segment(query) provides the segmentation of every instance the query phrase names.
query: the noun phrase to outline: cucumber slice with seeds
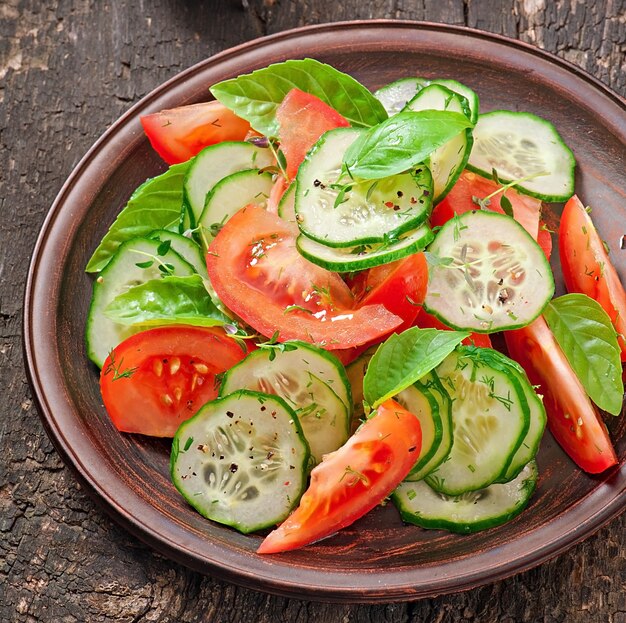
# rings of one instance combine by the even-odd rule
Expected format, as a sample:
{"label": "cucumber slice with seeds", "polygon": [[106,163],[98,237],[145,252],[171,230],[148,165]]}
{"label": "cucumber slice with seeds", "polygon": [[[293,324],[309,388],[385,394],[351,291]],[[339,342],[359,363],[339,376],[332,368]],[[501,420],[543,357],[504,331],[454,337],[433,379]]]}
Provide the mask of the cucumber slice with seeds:
{"label": "cucumber slice with seeds", "polygon": [[[434,196],[433,201],[435,205],[445,197],[457,180],[467,163],[473,143],[472,134],[472,129],[468,128],[453,138],[430,155],[429,166],[433,178]],[[421,89],[418,93],[406,106],[405,110],[417,111],[430,110],[436,110],[458,112],[470,118],[471,112],[466,98],[439,84],[432,84]]]}
{"label": "cucumber slice with seeds", "polygon": [[424,249],[434,239],[434,235],[428,224],[423,224],[417,229],[401,236],[395,242],[388,244],[366,244],[345,248],[333,248],[319,243],[301,234],[296,240],[296,246],[301,255],[310,261],[327,269],[339,272],[353,272],[395,261]]}
{"label": "cucumber slice with seeds", "polygon": [[490,177],[494,168],[503,183],[524,178],[545,172],[549,174],[535,177],[516,184],[516,190],[549,202],[562,202],[570,198],[574,193],[575,160],[572,152],[550,122],[530,113],[506,111],[501,110],[480,115],[473,132],[474,144],[468,163],[468,168],[486,177]]}
{"label": "cucumber slice with seeds", "polygon": [[423,223],[429,215],[432,207],[432,177],[427,167],[421,164],[410,172],[374,181],[351,181],[346,187],[346,180],[339,181],[344,153],[361,132],[350,128],[339,128],[325,133],[308,154],[299,169],[296,180],[295,210],[300,231],[309,238],[330,247],[353,247],[364,244],[382,243],[414,229]]}
{"label": "cucumber slice with seeds", "polygon": [[209,243],[217,234],[225,222],[240,209],[250,204],[255,204],[265,208],[273,183],[273,177],[271,173],[262,171],[258,169],[246,169],[227,176],[215,184],[206,197],[204,209],[198,221],[198,226],[202,228],[203,236]]}
{"label": "cucumber slice with seeds", "polygon": [[509,216],[483,210],[477,210],[454,217],[443,226],[428,249],[430,253],[446,261],[438,262],[430,267],[428,292],[423,306],[450,327],[485,333],[526,326],[540,314],[554,294],[554,281],[550,266],[542,250],[521,225]]}
{"label": "cucumber slice with seeds", "polygon": [[236,172],[254,168],[262,169],[271,166],[275,163],[272,153],[269,149],[260,148],[246,142],[231,141],[219,143],[205,148],[194,157],[184,179],[183,188],[183,209],[186,215],[185,220],[185,225],[194,229],[203,212],[207,195],[220,180]]}
{"label": "cucumber slice with seeds", "polygon": [[484,488],[494,482],[506,471],[529,429],[530,421],[529,409],[525,394],[516,376],[510,373],[510,367],[501,360],[506,357],[495,350],[466,346],[461,346],[449,355],[435,370],[453,401],[453,442],[450,454],[440,466],[426,477],[426,481],[433,489],[448,495],[456,495]]}
{"label": "cucumber slice with seeds", "polygon": [[404,521],[429,529],[445,529],[457,533],[468,534],[503,524],[518,515],[527,505],[536,487],[537,477],[537,467],[533,460],[523,468],[514,480],[506,484],[493,484],[483,489],[466,493],[456,496],[449,496],[436,492],[425,482],[404,482],[392,493],[392,499]]}
{"label": "cucumber slice with seeds", "polygon": [[323,350],[302,342],[287,342],[282,351],[277,349],[259,349],[251,353],[241,362],[225,373],[219,390],[222,397],[238,389],[249,389],[280,396],[296,412],[316,463],[321,462],[323,455],[332,452],[344,444],[348,437],[352,402],[349,383],[344,368],[334,356]]}
{"label": "cucumber slice with seeds", "polygon": [[309,451],[296,415],[281,398],[247,390],[241,390],[207,403],[194,416],[181,425],[173,440],[170,466],[173,483],[189,504],[208,519],[231,526],[244,533],[250,532],[272,526],[282,521],[297,503],[305,488]]}

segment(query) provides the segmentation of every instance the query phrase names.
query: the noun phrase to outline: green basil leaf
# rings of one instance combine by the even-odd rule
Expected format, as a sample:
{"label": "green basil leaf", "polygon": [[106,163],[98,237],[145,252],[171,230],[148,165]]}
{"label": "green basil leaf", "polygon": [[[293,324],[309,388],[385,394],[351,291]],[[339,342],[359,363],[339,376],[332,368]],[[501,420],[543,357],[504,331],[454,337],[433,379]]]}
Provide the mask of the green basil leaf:
{"label": "green basil leaf", "polygon": [[367,403],[373,408],[405,389],[436,367],[464,339],[469,336],[469,332],[463,332],[413,327],[400,334],[394,334],[379,347],[369,363],[363,382],[364,397]]}
{"label": "green basil leaf", "polygon": [[431,153],[468,128],[474,126],[464,114],[447,111],[427,110],[418,112],[408,111],[399,113],[361,134],[348,149],[344,157],[344,164],[353,176],[365,179],[378,179],[401,173],[424,161]]}
{"label": "green basil leaf", "polygon": [[544,310],[544,317],[571,366],[589,396],[598,407],[616,416],[621,413],[624,389],[623,384],[620,351],[615,330],[608,316],[599,303],[585,295],[572,293],[562,296],[551,301]]}
{"label": "green basil leaf", "polygon": [[178,230],[183,196],[183,180],[190,162],[186,162],[172,166],[164,173],[154,178],[149,179],[136,189],[91,257],[86,267],[86,272],[98,272],[104,267],[115,253],[121,243],[136,237],[145,237],[156,229]]}
{"label": "green basil leaf", "polygon": [[114,322],[125,325],[153,325],[188,324],[198,326],[211,326],[231,324],[232,320],[220,311],[213,302],[204,285],[202,278],[198,274],[184,277],[166,276],[160,279],[150,280],[140,285],[131,288],[116,297],[104,310],[105,315]]}
{"label": "green basil leaf", "polygon": [[388,117],[382,105],[367,89],[352,77],[314,59],[284,61],[214,85],[210,90],[214,97],[241,117],[249,121],[254,129],[268,136],[277,136],[278,128],[275,112],[287,93],[294,88],[310,93],[332,107],[349,121],[354,127],[370,127],[379,123]]}

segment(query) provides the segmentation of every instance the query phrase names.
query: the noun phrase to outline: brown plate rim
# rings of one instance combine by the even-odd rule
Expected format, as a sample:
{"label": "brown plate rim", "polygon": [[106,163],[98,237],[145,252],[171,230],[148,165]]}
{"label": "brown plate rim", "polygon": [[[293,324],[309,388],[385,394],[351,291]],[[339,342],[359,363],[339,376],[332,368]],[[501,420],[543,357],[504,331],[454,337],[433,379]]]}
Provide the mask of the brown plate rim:
{"label": "brown plate rim", "polygon": [[240,554],[218,544],[209,543],[202,555],[190,548],[177,528],[156,529],[154,522],[160,514],[142,499],[136,498],[132,513],[123,505],[128,492],[112,491],[101,484],[102,475],[94,472],[77,449],[81,441],[72,439],[72,431],[67,428],[70,416],[64,410],[64,387],[51,386],[52,374],[44,365],[55,359],[55,310],[48,310],[44,317],[36,317],[34,311],[42,300],[49,280],[43,259],[52,244],[59,244],[59,232],[55,232],[55,223],[67,210],[67,202],[107,142],[116,140],[122,130],[127,143],[133,138],[125,124],[142,113],[161,109],[169,91],[207,69],[237,57],[243,53],[312,34],[363,33],[371,29],[388,31],[412,29],[479,39],[539,57],[573,75],[626,112],[626,100],[580,68],[543,50],[502,36],[460,26],[396,20],[367,20],[316,25],[294,29],[245,43],[212,56],[175,76],[155,89],[126,112],[100,137],[75,168],[61,189],[43,224],[31,259],[24,297],[23,344],[27,375],[45,427],[60,454],[98,504],[124,527],[163,554],[196,570],[211,573],[241,585],[292,597],[349,602],[384,602],[416,599],[465,590],[527,570],[553,557],[589,536],[625,509],[626,501],[626,466],[624,462],[598,479],[598,485],[592,493],[559,516],[559,531],[549,539],[543,533],[551,527],[524,535],[504,546],[508,554],[501,563],[487,550],[462,561],[467,570],[459,572],[454,560],[437,566],[420,569],[409,567],[372,574],[364,572],[321,572],[313,568],[299,568],[294,582],[293,570],[285,557],[265,558]]}

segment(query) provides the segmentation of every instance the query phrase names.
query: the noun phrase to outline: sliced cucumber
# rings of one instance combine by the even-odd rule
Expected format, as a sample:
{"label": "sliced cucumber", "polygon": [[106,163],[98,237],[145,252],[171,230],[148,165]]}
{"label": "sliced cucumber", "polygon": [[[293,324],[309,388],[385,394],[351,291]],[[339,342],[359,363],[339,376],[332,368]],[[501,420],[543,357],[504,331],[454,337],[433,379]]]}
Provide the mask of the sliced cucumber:
{"label": "sliced cucumber", "polygon": [[93,292],[86,325],[86,343],[88,356],[100,368],[111,350],[129,336],[140,331],[141,327],[116,324],[104,314],[104,309],[120,294],[132,287],[153,279],[159,278],[164,273],[160,268],[167,267],[168,273],[183,276],[195,274],[194,268],[177,253],[171,249],[159,256],[159,248],[162,243],[157,240],[137,238],[120,245],[117,251],[106,266],[100,273],[93,286]]}
{"label": "sliced cucumber", "polygon": [[432,178],[427,166],[421,165],[410,172],[374,181],[352,181],[346,176],[340,181],[340,175],[344,153],[361,132],[350,128],[340,128],[325,133],[308,154],[299,169],[296,180],[295,209],[300,230],[309,238],[331,247],[350,247],[371,243],[382,243],[403,233],[415,229],[429,216],[432,205]]}
{"label": "sliced cucumber", "polygon": [[295,183],[291,183],[280,199],[277,210],[278,215],[285,221],[296,223],[295,202]]}
{"label": "sliced cucumber", "polygon": [[521,225],[509,216],[483,210],[477,210],[457,216],[446,223],[438,233],[429,249],[432,254],[444,260],[430,267],[428,292],[423,306],[450,327],[485,333],[525,326],[539,315],[554,294],[554,281],[551,269],[542,250]]}
{"label": "sliced cucumber", "polygon": [[309,450],[295,414],[281,398],[247,390],[241,390],[205,404],[194,417],[182,424],[173,439],[171,459],[171,474],[173,483],[189,504],[204,516],[214,521],[231,526],[244,533],[272,526],[282,521],[297,503],[305,487]]}
{"label": "sliced cucumber", "polygon": [[[430,156],[430,169],[433,179],[434,204],[439,203],[447,194],[456,182],[468,160],[473,143],[472,128],[468,128],[434,151]],[[470,119],[471,113],[467,100],[443,85],[437,84],[432,84],[422,89],[406,106],[406,110],[418,111],[429,110],[437,110],[462,113]]]}
{"label": "sliced cucumber", "polygon": [[316,463],[321,462],[323,455],[331,452],[343,445],[348,438],[351,413],[350,387],[343,367],[334,356],[309,344],[298,342],[287,342],[288,346],[281,350],[259,349],[251,353],[241,362],[224,374],[220,390],[221,397],[242,388],[278,395],[296,412]]}
{"label": "sliced cucumber", "polygon": [[419,78],[424,88],[430,85],[440,85],[445,87],[457,94],[461,96],[466,100],[470,110],[469,117],[472,122],[476,123],[479,111],[479,100],[477,94],[471,89],[465,85],[455,80],[442,78],[432,79]]}
{"label": "sliced cucumber", "polygon": [[273,178],[271,173],[262,171],[258,169],[248,169],[233,173],[225,177],[215,184],[206,197],[204,209],[198,221],[198,226],[202,227],[203,234],[202,238],[210,242],[229,218],[240,209],[249,204],[255,204],[265,208],[273,185]]}
{"label": "sliced cucumber", "polygon": [[532,176],[537,176],[519,183],[515,187],[519,191],[549,202],[559,202],[568,200],[574,193],[575,158],[572,152],[550,122],[530,113],[506,111],[499,110],[480,115],[473,132],[474,144],[467,167],[488,178],[495,169],[502,183]]}
{"label": "sliced cucumber", "polygon": [[526,465],[513,481],[505,484],[493,484],[483,489],[455,496],[447,496],[435,491],[425,482],[404,482],[392,493],[392,499],[404,521],[426,528],[435,529],[445,529],[453,532],[466,534],[501,525],[519,514],[526,506],[535,489],[537,480],[537,468],[534,461]]}
{"label": "sliced cucumber", "polygon": [[421,480],[437,468],[449,455],[452,447],[453,439],[452,402],[448,393],[435,373],[432,371],[414,385],[419,388],[427,390],[437,403],[439,419],[439,424],[441,427],[441,435],[439,443],[432,455],[423,464],[414,466],[405,480],[414,481]]}
{"label": "sliced cucumber", "polygon": [[418,418],[420,422],[422,434],[422,444],[419,456],[409,475],[420,472],[430,461],[437,451],[441,443],[443,434],[443,426],[438,403],[435,397],[426,386],[416,384],[407,388],[395,396],[395,400]]}
{"label": "sliced cucumber", "polygon": [[501,361],[505,356],[494,350],[460,346],[437,367],[436,372],[453,401],[453,444],[449,455],[443,463],[426,477],[428,484],[437,491],[451,496],[484,488],[498,479],[506,470],[529,429],[530,420],[529,409],[524,392],[516,376],[510,373],[510,368]]}
{"label": "sliced cucumber", "polygon": [[329,247],[313,240],[304,235],[297,236],[296,244],[297,248],[301,255],[310,261],[327,269],[339,272],[350,272],[362,270],[394,261],[423,250],[434,239],[434,235],[428,224],[423,224],[417,229],[400,236],[397,241],[389,244],[365,244],[347,248],[337,248]]}
{"label": "sliced cucumber", "polygon": [[155,230],[148,235],[147,238],[165,242],[169,241],[172,249],[177,253],[186,261],[193,266],[196,272],[204,278],[207,279],[207,271],[205,258],[199,245],[192,239],[180,234],[167,230]]}
{"label": "sliced cucumber", "polygon": [[275,163],[270,149],[260,148],[246,142],[223,142],[207,147],[195,156],[191,163],[184,180],[184,188],[183,207],[188,215],[186,226],[194,228],[199,220],[204,209],[206,196],[221,179],[236,172],[254,168],[262,169]]}
{"label": "sliced cucumber", "polygon": [[371,347],[363,353],[346,367],[346,373],[351,388],[353,407],[353,412],[351,426],[351,433],[354,433],[360,425],[365,417],[363,402],[364,398],[363,389],[363,380],[370,360],[376,351],[378,344]]}
{"label": "sliced cucumber", "polygon": [[374,96],[380,101],[387,112],[390,116],[401,111],[406,105],[419,91],[424,86],[422,78],[412,77],[408,77],[393,82],[380,88],[374,92]]}

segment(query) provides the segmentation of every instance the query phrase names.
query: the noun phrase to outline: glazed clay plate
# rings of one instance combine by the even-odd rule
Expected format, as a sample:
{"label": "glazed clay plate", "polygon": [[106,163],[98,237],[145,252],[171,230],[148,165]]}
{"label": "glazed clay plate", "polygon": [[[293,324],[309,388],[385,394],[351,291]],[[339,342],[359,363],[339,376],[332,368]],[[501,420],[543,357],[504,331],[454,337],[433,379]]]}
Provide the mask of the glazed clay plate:
{"label": "glazed clay plate", "polygon": [[341,533],[303,550],[270,557],[256,556],[259,535],[243,535],[200,517],[178,495],[168,478],[169,442],[119,434],[111,425],[100,401],[97,369],[87,361],[82,340],[92,283],[83,270],[91,253],[135,187],[165,168],[142,134],[139,115],[207,99],[209,85],[287,58],[313,57],[346,71],[373,90],[404,76],[453,77],[467,84],[480,95],[482,111],[504,108],[530,111],[553,121],[578,160],[577,191],[585,203],[594,205],[594,220],[610,247],[622,279],[626,276],[626,251],[619,251],[620,236],[626,232],[626,106],[623,100],[575,67],[528,46],[493,35],[450,26],[400,22],[370,21],[303,28],[254,41],[217,55],[180,74],[143,99],[109,129],[84,158],[63,187],[44,224],[32,261],[25,303],[25,345],[28,370],[44,424],[60,453],[107,512],[128,530],[165,555],[192,568],[246,586],[285,595],[332,601],[381,602],[438,595],[492,582],[538,564],[584,538],[622,511],[626,502],[626,439],[624,418],[611,418],[609,425],[621,464],[597,477],[588,476],[575,467],[546,432],[538,457],[541,479],[527,511],[505,525],[467,537],[403,525],[393,505],[381,506]]}

